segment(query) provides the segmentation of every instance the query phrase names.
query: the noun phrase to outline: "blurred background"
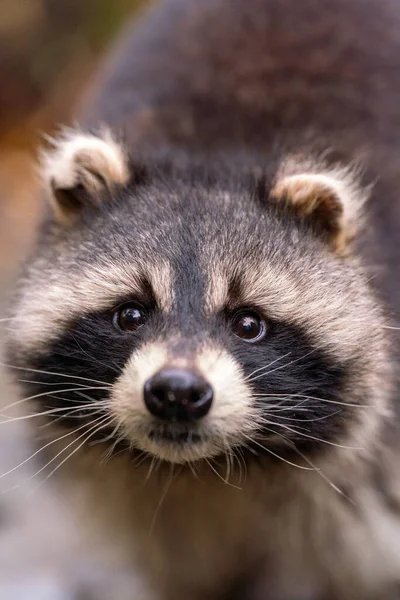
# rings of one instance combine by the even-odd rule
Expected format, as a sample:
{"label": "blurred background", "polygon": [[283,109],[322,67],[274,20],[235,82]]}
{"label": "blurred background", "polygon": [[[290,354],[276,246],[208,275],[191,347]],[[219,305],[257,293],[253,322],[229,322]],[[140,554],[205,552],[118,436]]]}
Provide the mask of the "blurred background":
{"label": "blurred background", "polygon": [[[138,13],[150,0],[0,0],[0,334],[8,326],[4,317],[19,264],[29,250],[40,208],[40,198],[35,173],[35,157],[44,133],[52,133],[59,123],[69,124],[80,95],[106,50],[127,20]],[[49,481],[32,491],[32,483],[40,466],[34,459],[27,460],[33,451],[29,443],[29,429],[25,419],[0,424],[0,600],[129,600],[129,580],[119,563],[113,564],[111,556],[103,556],[99,548],[92,548],[77,524],[75,518]],[[0,411],[17,400],[16,394],[5,374],[0,369]],[[16,419],[23,413],[16,406]]]}

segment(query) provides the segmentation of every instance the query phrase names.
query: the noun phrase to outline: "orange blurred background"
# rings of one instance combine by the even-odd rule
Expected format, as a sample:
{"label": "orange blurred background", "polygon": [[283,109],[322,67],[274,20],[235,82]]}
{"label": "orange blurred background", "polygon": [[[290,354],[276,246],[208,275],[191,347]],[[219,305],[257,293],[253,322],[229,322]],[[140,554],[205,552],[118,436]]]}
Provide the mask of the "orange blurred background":
{"label": "orange blurred background", "polygon": [[26,251],[37,212],[34,190],[34,156],[43,133],[51,131],[58,123],[67,123],[71,117],[76,101],[103,53],[128,17],[144,4],[146,0],[0,0],[0,114],[0,284],[4,285],[5,281],[14,271],[14,262]]}

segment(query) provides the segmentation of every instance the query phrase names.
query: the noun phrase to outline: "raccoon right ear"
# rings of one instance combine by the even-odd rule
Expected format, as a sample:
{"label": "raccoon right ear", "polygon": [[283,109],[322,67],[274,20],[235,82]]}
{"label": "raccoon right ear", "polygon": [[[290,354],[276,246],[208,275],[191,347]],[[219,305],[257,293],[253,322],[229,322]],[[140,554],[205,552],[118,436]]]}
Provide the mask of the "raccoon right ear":
{"label": "raccoon right ear", "polygon": [[272,198],[291,205],[297,212],[301,218],[306,219],[313,223],[314,227],[337,253],[346,254],[350,243],[360,228],[361,216],[361,210],[368,193],[368,189],[363,189],[359,186],[350,170],[336,168],[332,171],[310,172],[283,175],[279,177],[271,192]]}
{"label": "raccoon right ear", "polygon": [[50,140],[52,148],[42,153],[41,162],[41,175],[49,194],[51,203],[60,222],[68,222],[78,213],[85,204],[99,205],[104,191],[110,191],[117,186],[122,186],[128,183],[130,175],[127,154],[122,145],[114,138],[109,130],[104,130],[98,136],[76,130],[64,130],[59,138]]}

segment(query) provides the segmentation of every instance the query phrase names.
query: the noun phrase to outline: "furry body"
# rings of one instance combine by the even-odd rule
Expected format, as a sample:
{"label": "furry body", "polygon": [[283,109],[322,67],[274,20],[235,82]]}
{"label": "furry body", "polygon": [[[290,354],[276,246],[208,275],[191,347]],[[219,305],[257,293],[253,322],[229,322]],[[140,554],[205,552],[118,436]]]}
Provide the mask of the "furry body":
{"label": "furry body", "polygon": [[[82,112],[82,131],[66,133],[44,159],[43,180],[56,211],[44,220],[36,248],[19,286],[9,344],[10,362],[31,375],[25,386],[36,399],[54,435],[53,453],[75,451],[63,467],[78,484],[94,518],[150,586],[143,599],[313,600],[394,599],[400,571],[400,500],[397,428],[397,349],[389,334],[399,312],[400,259],[397,228],[400,220],[398,138],[394,127],[399,118],[398,28],[400,13],[394,2],[296,1],[168,0],[126,37],[102,71]],[[209,414],[193,423],[162,423],[150,416],[142,399],[146,383],[166,366],[197,372],[210,383],[214,396]],[[250,344],[234,332],[242,313],[261,320],[263,336]],[[145,322],[133,333],[119,329],[120,307],[134,302]],[[101,411],[97,421],[90,421],[90,406]]]}

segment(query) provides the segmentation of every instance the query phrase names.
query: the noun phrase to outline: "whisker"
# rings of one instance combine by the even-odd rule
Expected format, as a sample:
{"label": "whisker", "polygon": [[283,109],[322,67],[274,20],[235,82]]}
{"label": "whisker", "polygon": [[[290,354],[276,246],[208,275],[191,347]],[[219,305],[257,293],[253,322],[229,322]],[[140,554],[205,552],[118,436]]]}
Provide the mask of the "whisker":
{"label": "whisker", "polygon": [[251,383],[256,380],[260,378],[271,374],[284,368],[286,368],[302,360],[303,360],[310,355],[317,351],[318,348],[316,348],[298,358],[293,360],[288,363],[279,366],[269,371],[262,373],[256,377],[252,378],[250,381]]}
{"label": "whisker", "polygon": [[229,452],[225,452],[226,466],[225,478],[228,483],[229,481],[231,469],[231,464],[230,462],[231,456]]}
{"label": "whisker", "polygon": [[[81,400],[76,398],[70,399],[72,398],[66,398],[62,396],[57,395],[57,392],[52,392],[52,393],[48,395],[53,399],[58,400],[64,403],[75,403],[77,407],[78,406],[85,406],[87,405],[87,401],[88,399],[90,403],[101,402],[107,402],[107,401],[106,397],[100,400],[96,400],[93,398],[87,395],[85,395],[85,400]],[[76,391],[74,392],[77,396],[78,395],[82,396],[83,395]]]}
{"label": "whisker", "polygon": [[214,468],[210,461],[206,458],[204,458],[205,461],[212,470],[223,483],[229,486],[239,490],[242,490],[242,488],[231,483],[223,478],[221,474]]}
{"label": "whisker", "polygon": [[[289,411],[304,412],[309,412],[310,408],[305,407],[301,408],[306,402],[306,399],[294,405],[286,404],[291,400],[287,398],[287,399],[283,400],[278,404],[267,405],[262,407],[269,412],[276,414]],[[260,407],[259,403],[258,404]]]}
{"label": "whisker", "polygon": [[308,423],[325,420],[338,414],[342,412],[343,411],[339,410],[328,415],[324,415],[324,416],[312,419],[300,419],[292,417],[279,416],[278,419],[293,421],[301,423]]}
{"label": "whisker", "polygon": [[[325,344],[323,345],[321,344],[319,345],[300,357],[291,361],[290,362],[283,365],[281,365],[270,371],[269,371],[262,373],[256,377],[248,379],[251,383],[252,382],[260,378],[292,365],[306,358],[317,351],[321,348],[326,347],[327,347],[331,344]],[[350,345],[351,347],[351,344],[347,344]]]}
{"label": "whisker", "polygon": [[43,392],[21,399],[10,404],[2,409],[4,411],[9,410],[9,409],[24,403],[41,397],[48,396],[52,396],[56,393],[79,392],[82,390],[86,390],[89,391],[94,389],[98,390],[101,389],[106,390],[110,389],[105,387],[104,388],[82,387],[78,388],[74,387],[75,388],[69,388],[61,390],[57,390],[54,392],[49,391]]}
{"label": "whisker", "polygon": [[303,470],[309,471],[314,470],[307,467],[302,466],[292,462],[285,458],[279,455],[273,451],[271,449],[264,446],[255,440],[250,437],[243,434],[245,438],[249,440],[249,442],[254,444],[261,448],[264,451],[268,452],[268,453],[291,466],[296,467],[302,470]]}
{"label": "whisker", "polygon": [[266,369],[270,367],[277,362],[283,359],[291,354],[291,352],[289,352],[284,355],[274,360],[268,364],[263,366],[256,369],[246,377],[245,376],[244,381],[246,381],[250,379],[258,372],[262,370]]}
{"label": "whisker", "polygon": [[155,456],[153,456],[152,455],[151,460],[148,470],[145,480],[146,481],[148,481],[149,480],[152,473],[157,460]]}
{"label": "whisker", "polygon": [[253,455],[258,456],[259,456],[259,453],[253,448],[247,444],[243,443],[242,442],[242,447],[243,447],[248,451],[252,453]]}
{"label": "whisker", "polygon": [[[90,416],[98,414],[102,414],[103,410],[102,409],[107,407],[99,406],[95,406],[92,405],[88,406],[84,406],[74,407],[70,409],[63,415],[62,415],[61,419],[66,418],[73,418],[80,419],[84,418],[86,419]],[[85,414],[79,414],[83,412],[83,410]]]}
{"label": "whisker", "polygon": [[300,395],[297,393],[293,394],[285,393],[254,393],[252,394],[254,397],[277,398],[281,398],[285,399],[290,398],[294,395]]}
{"label": "whisker", "polygon": [[18,417],[6,417],[8,416],[0,413],[0,416],[7,420],[0,421],[0,425],[5,424],[9,424],[14,422],[26,420],[43,416],[47,416],[75,408],[77,410],[83,410],[86,408],[104,407],[108,405],[103,401],[98,401],[100,402],[95,402],[89,405],[82,405],[75,407],[71,407],[67,409],[65,407],[57,408]]}
{"label": "whisker", "polygon": [[309,434],[303,433],[302,432],[292,428],[287,425],[271,422],[268,423],[271,425],[275,425],[283,428],[291,432],[304,437],[312,440],[339,448],[349,450],[364,450],[364,447],[353,447],[341,445],[330,441],[321,439],[316,437]]}
{"label": "whisker", "polygon": [[150,458],[150,454],[144,451],[140,451],[140,453],[132,462],[135,466],[135,467],[139,468],[144,462]]}
{"label": "whisker", "polygon": [[[242,478],[242,473],[243,472],[244,472],[244,481],[246,481],[247,477],[247,466],[242,452],[240,448],[238,447],[232,449],[233,458],[236,459],[238,465],[239,471],[239,482],[241,482]],[[243,465],[243,470],[244,471],[242,471],[242,467]]]}
{"label": "whisker", "polygon": [[[296,453],[300,456],[313,468],[312,470],[314,471],[327,483],[338,493],[354,504],[355,504],[353,500],[346,495],[340,488],[331,481],[328,477],[320,468],[316,467],[312,461],[298,449],[294,442],[282,434],[277,433],[277,435],[283,439],[292,446]],[[272,430],[269,430],[273,433],[276,433]]]}
{"label": "whisker", "polygon": [[162,505],[166,497],[171,485],[173,478],[174,465],[172,462],[170,465],[170,472],[165,486],[155,510],[153,516],[149,531],[149,535],[152,535],[154,528],[157,516],[159,513]]}
{"label": "whisker", "polygon": [[73,334],[72,336],[73,338],[80,351],[88,357],[90,362],[95,362],[100,365],[107,368],[108,369],[110,369],[119,374],[121,370],[122,369],[106,364],[99,360],[95,356],[90,354],[88,351],[84,350],[80,344],[77,340]]}
{"label": "whisker", "polygon": [[[115,453],[115,449],[119,443],[123,442],[124,441],[124,437],[123,435],[119,435],[115,440],[113,444],[110,445],[110,446],[104,454],[104,458],[102,459],[101,463],[106,464],[113,456],[117,455]],[[121,452],[125,450],[125,448],[124,447],[123,449],[118,452]]]}
{"label": "whisker", "polygon": [[188,467],[195,478],[199,480],[199,477],[196,471],[195,467],[192,463],[192,461],[189,461],[187,464]]}
{"label": "whisker", "polygon": [[[18,379],[17,382],[28,383],[37,385],[50,386],[71,385],[72,383],[78,387],[85,387],[88,385],[75,382],[44,382],[32,380],[24,379]],[[93,389],[104,389],[105,386],[99,386],[101,387],[93,386]],[[106,387],[113,388],[112,384],[107,384]]]}
{"label": "whisker", "polygon": [[74,434],[85,427],[87,427],[86,423],[76,429],[65,434],[61,436],[56,439],[51,441],[43,446],[32,454],[27,458],[16,466],[4,473],[0,474],[0,480],[15,471],[19,468],[26,464],[36,456],[44,450],[50,446],[69,436]]}
{"label": "whisker", "polygon": [[99,445],[97,444],[102,444],[115,438],[120,426],[121,425],[117,424],[116,425],[112,431],[104,438],[90,442],[89,446]]}
{"label": "whisker", "polygon": [[[287,401],[291,401],[293,399],[299,398],[303,398],[306,400],[314,400],[322,402],[344,406],[352,407],[369,408],[373,408],[372,406],[363,404],[354,403],[350,403],[329,399],[312,396],[301,394],[295,393],[287,395]],[[266,397],[264,398],[271,397],[278,397],[278,395],[270,394],[253,394],[254,397],[261,398]]]}
{"label": "whisker", "polygon": [[21,367],[4,363],[0,363],[1,367],[13,369],[18,370],[43,374],[53,375],[59,377],[63,377],[77,379],[97,383],[101,385],[107,386],[111,385],[107,382],[105,382],[94,379],[81,376],[58,373],[53,371],[48,371],[31,368],[25,367]]}
{"label": "whisker", "polygon": [[[81,397],[86,399],[90,401],[93,401],[93,398],[86,394],[85,394],[80,390],[78,391],[76,391],[75,394],[81,396]],[[104,401],[106,401],[106,398],[104,398]]]}
{"label": "whisker", "polygon": [[305,398],[311,400],[315,400],[319,402],[324,402],[329,404],[333,404],[341,406],[353,407],[362,408],[373,408],[372,406],[363,404],[345,402],[341,401],[323,398],[311,396],[302,396]]}
{"label": "whisker", "polygon": [[[110,416],[104,417],[104,416],[94,420],[95,425],[81,435],[75,439],[63,449],[54,457],[43,467],[32,476],[28,479],[30,480],[37,476],[44,470],[71,446],[75,443],[79,441],[82,437],[86,436],[82,443],[76,448],[54,468],[38,486],[33,490],[30,493],[37,490],[40,487],[68,460],[86,443],[88,442],[90,438],[103,428],[109,424],[112,420]],[[89,436],[86,435],[89,433]]]}

